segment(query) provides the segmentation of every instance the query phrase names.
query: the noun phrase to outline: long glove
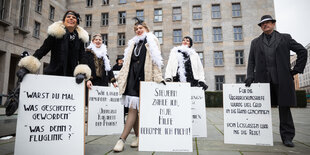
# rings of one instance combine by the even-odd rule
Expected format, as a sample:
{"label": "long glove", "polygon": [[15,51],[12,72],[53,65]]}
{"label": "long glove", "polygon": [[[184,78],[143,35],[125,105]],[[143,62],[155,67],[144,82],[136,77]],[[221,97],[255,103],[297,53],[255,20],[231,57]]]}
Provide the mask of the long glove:
{"label": "long glove", "polygon": [[83,74],[80,73],[76,75],[76,83],[78,84],[82,83],[82,81],[87,77],[85,76],[87,75]]}
{"label": "long glove", "polygon": [[245,85],[246,87],[250,87],[251,85],[254,81],[254,79],[252,78],[247,78],[245,81]]}
{"label": "long glove", "polygon": [[26,74],[29,73],[29,69],[28,71],[25,67],[23,67],[19,69],[16,74],[18,78],[18,81],[21,82]]}
{"label": "long glove", "polygon": [[207,90],[208,88],[208,87],[204,82],[200,81],[198,82],[199,84],[199,86],[201,86],[203,90]]}

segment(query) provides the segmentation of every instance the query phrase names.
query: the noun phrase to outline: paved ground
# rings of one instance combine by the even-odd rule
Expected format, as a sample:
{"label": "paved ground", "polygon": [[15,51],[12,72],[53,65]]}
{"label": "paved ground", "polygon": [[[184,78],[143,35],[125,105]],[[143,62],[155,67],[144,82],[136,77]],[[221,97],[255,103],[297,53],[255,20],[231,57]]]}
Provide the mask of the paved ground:
{"label": "paved ground", "polygon": [[[194,151],[191,153],[178,153],[156,152],[140,152],[135,148],[130,148],[130,144],[133,139],[133,135],[132,134],[128,137],[124,152],[118,153],[114,153],[112,149],[118,139],[119,135],[107,136],[86,136],[85,155],[114,155],[112,154],[121,155],[148,155],[152,154],[159,155],[197,155],[195,154],[204,155],[310,155],[310,105],[306,108],[292,108],[292,112],[296,130],[296,135],[294,140],[295,146],[294,148],[289,148],[282,145],[279,133],[279,126],[278,111],[276,108],[272,108],[273,132],[274,146],[262,146],[238,145],[224,144],[223,127],[223,112],[222,108],[207,108],[206,113],[207,113],[208,133],[208,138],[197,138],[197,143],[193,138],[193,143]],[[10,130],[14,125],[14,117],[7,117],[3,116],[3,109],[0,108],[0,134],[11,133],[8,131],[3,131],[3,129]],[[14,143],[15,137],[8,140],[0,140],[0,155],[12,155],[14,151]]]}

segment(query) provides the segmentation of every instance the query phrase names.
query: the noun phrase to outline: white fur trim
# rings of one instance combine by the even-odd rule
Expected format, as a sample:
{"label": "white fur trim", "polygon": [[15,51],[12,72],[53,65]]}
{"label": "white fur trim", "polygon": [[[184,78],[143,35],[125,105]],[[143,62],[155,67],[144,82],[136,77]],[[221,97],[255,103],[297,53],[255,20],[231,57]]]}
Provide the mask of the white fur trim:
{"label": "white fur trim", "polygon": [[86,48],[92,50],[96,55],[98,58],[102,58],[105,64],[105,71],[110,71],[111,69],[110,60],[108,58],[107,54],[107,50],[106,45],[102,44],[100,48],[97,48],[96,45],[91,42],[89,46]]}
{"label": "white fur trim", "polygon": [[[63,37],[66,33],[65,26],[62,21],[57,21],[59,22],[55,22],[49,26],[48,27],[48,35],[54,36],[54,37],[58,38],[58,39]],[[78,26],[77,26],[76,30],[78,34],[79,38],[80,39],[85,43],[89,41],[89,37],[87,31],[85,31],[82,27]]]}
{"label": "white fur trim", "polygon": [[[158,43],[158,39],[156,37],[152,32],[147,32],[146,35],[147,43],[149,44],[150,54],[152,61],[155,65],[156,64],[160,69],[163,64],[163,57],[162,59],[160,48],[157,43]],[[139,42],[140,38],[137,36],[134,37],[128,41],[128,45],[124,51],[124,58],[123,60],[125,61],[127,56],[128,56],[129,51],[132,47],[134,43],[135,44],[138,39]]]}
{"label": "white fur trim", "polygon": [[19,61],[18,65],[19,67],[23,67],[30,71],[30,73],[36,73],[39,69],[41,64],[39,60],[36,57],[32,56],[27,56],[23,58]]}
{"label": "white fur trim", "polygon": [[76,76],[78,74],[85,74],[86,76],[86,80],[89,80],[91,75],[91,70],[88,65],[83,64],[79,64],[81,65],[76,66],[74,72],[74,76]]}
{"label": "white fur trim", "polygon": [[79,38],[80,39],[85,43],[87,43],[89,41],[89,37],[88,32],[81,27],[79,26],[77,26],[76,31],[78,32]]}

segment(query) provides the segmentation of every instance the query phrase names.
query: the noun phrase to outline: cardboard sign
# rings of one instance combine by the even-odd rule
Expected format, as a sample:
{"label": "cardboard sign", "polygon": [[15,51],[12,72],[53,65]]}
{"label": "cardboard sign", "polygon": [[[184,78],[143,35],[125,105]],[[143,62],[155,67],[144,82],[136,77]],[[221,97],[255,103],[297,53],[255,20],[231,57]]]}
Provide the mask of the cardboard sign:
{"label": "cardboard sign", "polygon": [[120,101],[121,95],[120,97],[118,88],[110,87],[93,86],[91,90],[89,90],[89,94],[88,117],[88,135],[102,135],[121,134],[123,130],[124,126],[124,107],[121,103]]}
{"label": "cardboard sign", "polygon": [[270,93],[269,84],[252,84],[251,87],[247,87],[243,84],[224,84],[223,98],[224,104],[224,143],[237,144],[260,145],[273,146],[272,122],[271,115]]}
{"label": "cardboard sign", "polygon": [[193,133],[193,137],[207,137],[207,123],[206,118],[205,99],[205,91],[200,87],[191,87],[191,91],[192,113],[192,123]]}
{"label": "cardboard sign", "polygon": [[65,154],[84,155],[84,98],[85,94],[84,83],[76,84],[74,77],[63,77],[57,76],[37,75],[27,74],[24,78],[20,88],[19,104],[17,124],[15,147],[14,155],[46,155]]}
{"label": "cardboard sign", "polygon": [[190,87],[190,83],[173,83],[167,82],[167,85],[159,84],[152,82],[141,82],[140,86],[140,107],[139,140],[139,151],[153,151],[176,152],[192,152],[192,130],[191,99]]}

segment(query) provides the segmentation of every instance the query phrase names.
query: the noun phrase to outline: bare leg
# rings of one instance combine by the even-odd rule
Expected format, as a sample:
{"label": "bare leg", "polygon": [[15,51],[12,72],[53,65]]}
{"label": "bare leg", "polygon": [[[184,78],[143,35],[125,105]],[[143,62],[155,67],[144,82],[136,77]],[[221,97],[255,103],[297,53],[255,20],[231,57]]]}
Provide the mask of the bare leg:
{"label": "bare leg", "polygon": [[139,137],[139,118],[138,113],[136,119],[134,126],[133,125],[134,129],[134,130],[136,137]]}
{"label": "bare leg", "polygon": [[137,117],[137,113],[138,113],[137,109],[129,108],[128,114],[125,126],[123,131],[120,137],[121,138],[124,140],[126,140],[128,136],[136,121]]}

